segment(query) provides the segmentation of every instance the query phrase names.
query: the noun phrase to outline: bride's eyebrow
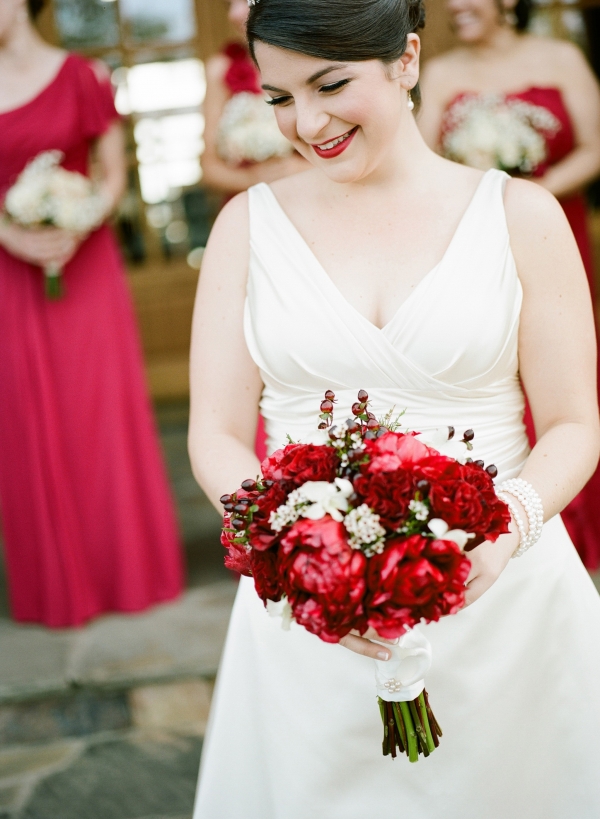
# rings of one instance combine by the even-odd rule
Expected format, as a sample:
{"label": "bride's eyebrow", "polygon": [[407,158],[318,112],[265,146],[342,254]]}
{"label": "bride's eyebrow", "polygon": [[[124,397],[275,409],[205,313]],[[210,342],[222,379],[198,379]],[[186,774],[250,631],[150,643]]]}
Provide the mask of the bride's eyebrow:
{"label": "bride's eyebrow", "polygon": [[[333,64],[316,72],[307,79],[305,84],[309,86],[324,76],[336,70],[347,68],[347,64]],[[286,90],[265,84],[261,86],[263,90],[283,94],[287,94]]]}

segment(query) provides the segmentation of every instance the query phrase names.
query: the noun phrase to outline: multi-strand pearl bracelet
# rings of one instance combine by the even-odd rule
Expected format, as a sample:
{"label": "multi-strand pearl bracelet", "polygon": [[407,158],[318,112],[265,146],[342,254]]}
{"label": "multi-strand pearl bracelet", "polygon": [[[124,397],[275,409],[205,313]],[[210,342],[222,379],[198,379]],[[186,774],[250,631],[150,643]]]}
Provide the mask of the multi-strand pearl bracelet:
{"label": "multi-strand pearl bracelet", "polygon": [[[508,505],[518,530],[520,538],[519,544],[512,557],[520,557],[540,539],[544,521],[543,505],[538,494],[531,484],[520,478],[513,478],[505,481],[498,487],[497,494]],[[520,502],[527,516],[528,524],[527,532],[517,506],[510,496]]]}

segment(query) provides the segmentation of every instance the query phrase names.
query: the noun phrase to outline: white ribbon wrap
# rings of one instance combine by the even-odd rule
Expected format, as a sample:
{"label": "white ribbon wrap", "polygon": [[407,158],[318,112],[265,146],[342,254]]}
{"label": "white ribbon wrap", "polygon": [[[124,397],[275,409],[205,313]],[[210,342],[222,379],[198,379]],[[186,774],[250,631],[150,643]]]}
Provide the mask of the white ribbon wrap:
{"label": "white ribbon wrap", "polygon": [[414,628],[401,637],[397,645],[390,645],[386,643],[385,647],[391,652],[391,658],[387,661],[375,660],[376,670],[375,676],[378,697],[389,702],[405,702],[414,700],[421,694],[425,686],[425,676],[432,665],[432,646],[421,632]]}

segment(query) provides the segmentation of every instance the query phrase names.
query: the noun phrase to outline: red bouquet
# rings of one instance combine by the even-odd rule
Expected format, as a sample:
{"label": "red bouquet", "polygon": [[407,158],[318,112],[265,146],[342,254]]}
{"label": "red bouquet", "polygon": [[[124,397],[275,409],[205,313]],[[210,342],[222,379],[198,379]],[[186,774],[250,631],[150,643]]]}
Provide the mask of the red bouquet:
{"label": "red bouquet", "polygon": [[395,757],[397,748],[415,762],[421,752],[427,757],[439,743],[440,729],[429,707],[423,679],[432,661],[428,641],[414,626],[457,613],[464,604],[465,583],[471,567],[466,553],[485,540],[494,541],[509,530],[510,512],[494,491],[495,468],[469,458],[474,432],[468,429],[459,442],[450,426],[437,434],[438,446],[449,441],[461,460],[441,452],[417,433],[400,431],[390,412],[381,422],[368,409],[368,394],[361,389],[352,410],[354,417],[341,426],[333,426],[334,394],[328,390],[321,405],[321,444],[290,443],[262,462],[262,479],[244,481],[239,491],[221,498],[225,511],[222,543],[228,551],[226,566],[254,579],[257,593],[268,607],[278,604],[285,623],[293,620],[325,641],[335,643],[353,630],[363,635],[370,626],[384,639],[399,639],[388,662],[377,662],[376,683],[384,729],[383,753]]}

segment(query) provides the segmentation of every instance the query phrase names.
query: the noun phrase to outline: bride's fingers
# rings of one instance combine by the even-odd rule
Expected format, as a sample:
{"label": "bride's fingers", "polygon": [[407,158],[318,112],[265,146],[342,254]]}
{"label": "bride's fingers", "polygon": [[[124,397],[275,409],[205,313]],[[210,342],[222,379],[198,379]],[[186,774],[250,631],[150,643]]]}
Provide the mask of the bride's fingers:
{"label": "bride's fingers", "polygon": [[474,602],[489,588],[489,584],[485,577],[480,575],[467,582],[467,587],[465,595],[465,607],[470,605]]}
{"label": "bride's fingers", "polygon": [[340,640],[340,644],[350,650],[362,655],[367,656],[373,659],[384,660],[389,660],[391,655],[390,651],[386,649],[382,646],[362,637],[352,634],[348,634]]}
{"label": "bride's fingers", "polygon": [[366,632],[362,635],[358,634],[358,632],[351,632],[370,640],[374,640],[380,642],[386,643],[392,645],[397,645],[399,641],[399,638],[393,639],[388,639],[381,636],[377,633],[375,629],[369,627]]}

